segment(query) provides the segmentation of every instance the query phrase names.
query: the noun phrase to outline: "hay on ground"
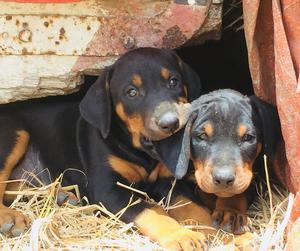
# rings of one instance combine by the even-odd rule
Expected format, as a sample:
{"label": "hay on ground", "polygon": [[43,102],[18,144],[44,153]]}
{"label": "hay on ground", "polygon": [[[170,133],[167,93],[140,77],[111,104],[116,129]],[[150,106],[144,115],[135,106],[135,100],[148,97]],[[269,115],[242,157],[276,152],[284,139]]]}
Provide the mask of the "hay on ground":
{"label": "hay on ground", "polygon": [[[36,187],[26,187],[26,185],[19,191],[11,191],[5,193],[16,195],[16,198],[12,204],[11,207],[21,211],[29,217],[31,221],[31,226],[23,236],[13,238],[10,236],[1,236],[0,245],[0,250],[160,250],[164,250],[155,243],[151,242],[148,237],[140,235],[137,229],[131,224],[126,224],[120,221],[119,219],[124,210],[115,215],[111,213],[102,205],[89,205],[85,197],[81,200],[86,206],[76,206],[66,203],[62,206],[58,206],[56,202],[56,195],[59,189],[70,191],[80,196],[76,186],[61,188],[62,175],[56,181],[49,185]],[[266,191],[264,182],[260,182],[256,186],[259,195],[249,210],[248,214],[252,222],[253,232],[249,241],[249,245],[255,250],[283,250],[285,243],[285,231],[293,200],[293,196],[288,194],[286,190],[275,185],[269,186],[270,192]],[[210,237],[210,250],[236,250],[235,245],[239,241],[232,235],[218,231],[216,235]],[[169,196],[158,203],[166,209],[183,205],[170,205],[170,198],[172,191],[170,191]],[[184,226],[199,231],[206,226],[197,226],[187,222]],[[134,192],[142,193],[146,199],[152,201],[145,193],[125,186],[124,189],[130,189]],[[135,203],[139,203],[139,201],[129,201],[127,208]],[[270,200],[272,204],[272,209],[270,206]]]}

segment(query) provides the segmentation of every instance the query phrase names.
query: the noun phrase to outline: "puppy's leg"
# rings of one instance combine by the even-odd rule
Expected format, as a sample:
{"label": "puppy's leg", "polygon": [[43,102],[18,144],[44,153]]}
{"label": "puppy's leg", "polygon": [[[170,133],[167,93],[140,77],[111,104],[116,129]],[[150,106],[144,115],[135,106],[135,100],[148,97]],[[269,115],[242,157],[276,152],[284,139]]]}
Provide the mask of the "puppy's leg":
{"label": "puppy's leg", "polygon": [[212,227],[212,221],[211,212],[202,202],[202,198],[196,195],[194,191],[194,185],[191,186],[189,182],[185,180],[180,180],[182,181],[177,181],[172,193],[171,205],[168,211],[169,215],[175,219],[179,222],[184,223],[190,222],[193,224],[201,225],[201,232],[206,235],[208,234],[212,234],[216,232]]}
{"label": "puppy's leg", "polygon": [[213,225],[212,224],[212,219],[210,210],[203,206],[201,206],[191,200],[185,196],[181,195],[179,195],[173,200],[173,204],[177,204],[179,205],[173,208],[174,209],[171,208],[168,212],[171,216],[180,222],[182,222],[188,220],[194,221],[198,224],[209,226]]}
{"label": "puppy's leg", "polygon": [[[125,222],[134,222],[134,223],[144,235],[148,236],[152,240],[158,242],[161,246],[166,248],[169,250],[181,250],[185,251],[200,250],[205,250],[206,246],[205,242],[206,238],[204,234],[190,230],[184,227],[176,220],[166,213],[166,211],[161,207],[157,205],[149,203],[139,198],[138,194],[132,194],[130,190],[118,186],[113,182],[106,183],[103,181],[97,183],[98,187],[96,195],[98,197],[93,201],[101,201],[111,212],[115,213],[122,212],[122,209],[126,207],[126,211],[122,213],[121,219]],[[146,184],[146,186],[151,186],[152,189],[147,190],[147,192],[155,189],[155,184],[152,185]],[[121,183],[126,184],[126,181],[119,177],[118,179]],[[128,207],[128,201],[132,201],[132,205]]]}
{"label": "puppy's leg", "polygon": [[182,250],[186,251],[193,250],[206,250],[206,238],[204,234],[200,232],[196,232],[183,227],[173,218],[165,212],[162,208],[157,206],[153,206],[153,207],[145,209],[140,213],[137,216],[134,221],[139,228],[142,233],[148,236],[153,240],[158,242],[162,246],[170,250]]}
{"label": "puppy's leg", "polygon": [[25,229],[28,224],[28,218],[21,213],[15,210],[9,208],[3,205],[3,201],[4,193],[6,189],[8,180],[13,169],[25,153],[29,140],[29,134],[25,130],[17,128],[14,125],[11,121],[2,118],[0,121],[0,187],[0,231],[4,234],[11,232],[13,236],[17,236],[21,234]]}
{"label": "puppy's leg", "polygon": [[[184,227],[181,223],[186,220],[191,220],[196,221],[199,223],[211,226],[211,218],[210,211],[191,201],[188,196],[184,196],[182,192],[191,193],[190,189],[185,186],[180,181],[180,184],[176,184],[172,190],[170,207],[178,202],[183,204],[190,203],[181,207],[170,209],[167,212],[163,209],[157,206],[150,208],[150,212],[147,208],[136,217],[136,223],[142,230],[142,232],[156,240],[163,246],[169,249],[176,250],[196,250],[205,250],[207,245],[207,240],[205,231],[197,232]],[[160,170],[159,177],[148,190],[151,197],[158,201],[159,201],[163,198],[167,198],[170,192],[174,178],[169,177],[168,172]]]}

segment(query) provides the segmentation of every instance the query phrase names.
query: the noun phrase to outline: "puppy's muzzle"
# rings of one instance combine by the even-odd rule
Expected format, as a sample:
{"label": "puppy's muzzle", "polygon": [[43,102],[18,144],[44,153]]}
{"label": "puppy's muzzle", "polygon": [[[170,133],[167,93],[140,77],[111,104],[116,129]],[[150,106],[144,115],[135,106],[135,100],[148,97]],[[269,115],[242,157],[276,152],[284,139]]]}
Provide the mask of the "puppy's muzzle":
{"label": "puppy's muzzle", "polygon": [[147,117],[145,121],[145,131],[142,133],[145,138],[149,138],[151,140],[160,140],[165,138],[171,135],[177,131],[184,126],[188,119],[191,111],[191,105],[188,103],[182,104],[178,104],[174,102],[168,102],[166,101],[161,103],[156,107],[153,110]]}

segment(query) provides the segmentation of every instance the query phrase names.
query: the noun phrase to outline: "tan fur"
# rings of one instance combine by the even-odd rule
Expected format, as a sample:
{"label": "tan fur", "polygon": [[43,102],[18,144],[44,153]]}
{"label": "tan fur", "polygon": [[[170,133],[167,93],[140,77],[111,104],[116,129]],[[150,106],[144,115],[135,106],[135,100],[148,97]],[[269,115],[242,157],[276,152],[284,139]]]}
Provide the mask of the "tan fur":
{"label": "tan fur", "polygon": [[245,124],[239,124],[237,130],[238,135],[242,138],[246,133],[248,128],[247,127]]}
{"label": "tan fur", "polygon": [[251,182],[253,174],[252,169],[252,163],[243,163],[243,165],[235,167],[236,173],[236,178],[234,184],[226,189],[219,190],[219,188],[213,183],[212,174],[211,176],[212,171],[212,167],[209,163],[205,162],[204,163],[199,160],[192,160],[195,168],[195,178],[198,185],[200,189],[207,193],[214,193],[219,196],[224,197],[231,197],[236,194],[244,192],[249,186]]}
{"label": "tan fur", "polygon": [[120,103],[119,102],[116,106],[116,112],[121,119],[126,125],[128,129],[132,135],[132,142],[135,147],[140,147],[140,136],[143,131],[144,127],[144,123],[141,116],[138,114],[134,114],[130,116],[129,116],[125,113],[123,105]]}
{"label": "tan fur", "polygon": [[179,104],[184,104],[188,102],[186,97],[179,97],[178,100]]}
{"label": "tan fur", "polygon": [[183,89],[184,87],[184,93],[187,98],[188,94],[188,93],[186,85],[184,85]]}
{"label": "tan fur", "polygon": [[142,79],[140,75],[138,74],[134,74],[132,78],[132,80],[133,84],[137,87],[141,87],[142,85]]}
{"label": "tan fur", "polygon": [[112,155],[108,156],[108,161],[112,169],[118,173],[127,180],[132,183],[135,182],[139,182],[145,180],[148,175],[145,169],[142,167],[133,163],[127,161],[116,156]]}
{"label": "tan fur", "polygon": [[174,219],[169,216],[162,208],[156,206],[149,209],[145,209],[133,220],[143,234],[149,236],[153,240],[158,242],[162,246],[170,250],[180,250],[182,249],[187,251],[197,249],[195,250],[200,250],[202,243],[199,243],[205,241],[205,236],[201,233],[192,231],[183,227]]}
{"label": "tan fur", "polygon": [[177,221],[182,222],[189,220],[196,221],[198,225],[199,224],[204,224],[210,226],[211,226],[212,222],[211,215],[211,211],[204,207],[202,207],[193,202],[192,202],[187,198],[181,195],[182,196],[179,196],[175,199],[174,204],[180,203],[178,204],[184,205],[175,208],[168,211],[169,215],[176,219]]}
{"label": "tan fur", "polygon": [[16,132],[18,136],[17,137],[15,145],[13,148],[11,152],[7,157],[4,165],[1,171],[0,172],[0,203],[4,202],[3,201],[3,198],[4,192],[6,189],[7,183],[4,182],[9,179],[11,172],[18,162],[21,159],[25,152],[27,148],[29,140],[29,133],[23,130],[21,130]]}
{"label": "tan fur", "polygon": [[161,76],[166,80],[168,80],[170,77],[170,71],[165,68],[161,68]]}
{"label": "tan fur", "polygon": [[152,170],[152,171],[148,177],[148,181],[151,182],[155,182],[157,180],[159,172],[160,167],[159,164]]}
{"label": "tan fur", "polygon": [[161,163],[158,164],[159,168],[159,174],[158,174],[160,178],[166,178],[173,177],[172,173],[171,172],[166,166]]}
{"label": "tan fur", "polygon": [[154,169],[150,174],[148,178],[149,183],[150,182],[155,182],[159,176],[161,178],[166,178],[173,177],[173,176],[170,170],[164,165],[162,163],[158,163]]}
{"label": "tan fur", "polygon": [[209,137],[213,136],[214,131],[214,127],[212,123],[209,122],[205,124],[204,127],[204,131],[207,135]]}
{"label": "tan fur", "polygon": [[246,213],[248,207],[247,203],[247,199],[245,195],[246,194],[239,194],[229,198],[224,198],[218,197],[216,203],[216,209],[228,209],[238,211],[242,213]]}

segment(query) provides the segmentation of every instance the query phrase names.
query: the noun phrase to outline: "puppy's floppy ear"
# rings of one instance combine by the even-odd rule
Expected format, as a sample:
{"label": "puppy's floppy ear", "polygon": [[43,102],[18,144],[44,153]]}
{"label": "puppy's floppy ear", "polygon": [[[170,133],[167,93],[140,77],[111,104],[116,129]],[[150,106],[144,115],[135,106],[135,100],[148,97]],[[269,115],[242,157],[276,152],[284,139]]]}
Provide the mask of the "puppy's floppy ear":
{"label": "puppy's floppy ear", "polygon": [[[277,110],[275,107],[269,104],[255,96],[249,96],[254,113],[254,117],[255,121],[260,124],[263,147],[264,152],[271,161],[273,161],[275,156],[276,150],[278,146],[283,140],[281,132],[280,122]],[[256,116],[259,118],[255,118]]]}
{"label": "puppy's floppy ear", "polygon": [[153,144],[154,146],[160,161],[172,172],[176,179],[181,179],[187,172],[189,164],[190,154],[190,130],[197,115],[194,111],[191,115],[185,127],[173,135],[163,140],[159,141],[154,141]]}
{"label": "puppy's floppy ear", "polygon": [[197,73],[187,64],[181,60],[181,66],[184,74],[184,78],[185,82],[183,82],[187,85],[188,97],[188,101],[190,102],[196,99],[200,96],[201,92],[201,82],[199,77]]}
{"label": "puppy's floppy ear", "polygon": [[184,83],[187,87],[187,97],[189,102],[190,102],[196,99],[200,96],[202,88],[201,82],[199,77],[197,73],[187,64],[180,58],[174,50],[166,50],[174,57],[175,57],[181,70],[183,74],[183,79]]}
{"label": "puppy's floppy ear", "polygon": [[84,97],[80,103],[79,107],[81,116],[89,123],[100,130],[101,134],[106,139],[110,131],[111,119],[111,114],[112,110],[111,105],[111,101],[109,87],[109,83],[112,73],[112,68],[108,68],[101,74],[93,85],[89,89]]}

